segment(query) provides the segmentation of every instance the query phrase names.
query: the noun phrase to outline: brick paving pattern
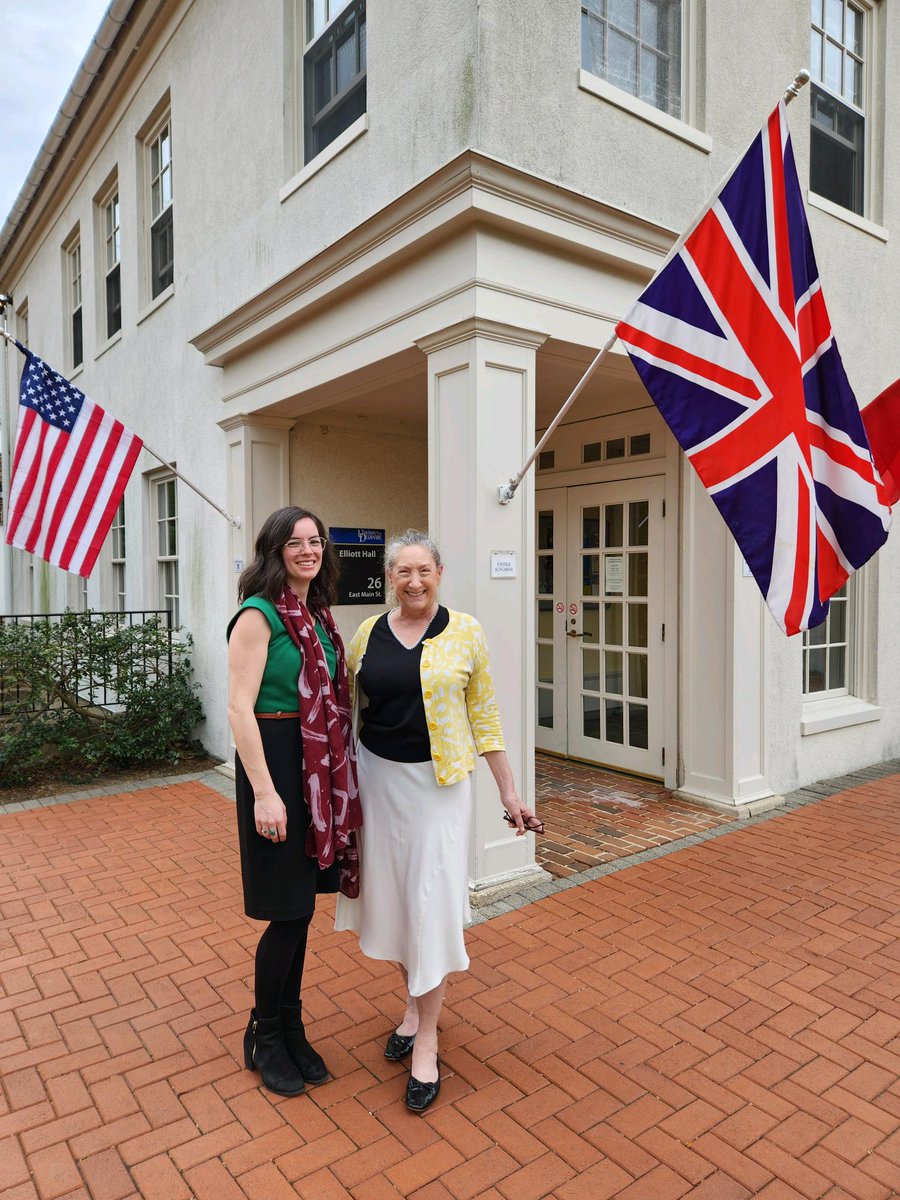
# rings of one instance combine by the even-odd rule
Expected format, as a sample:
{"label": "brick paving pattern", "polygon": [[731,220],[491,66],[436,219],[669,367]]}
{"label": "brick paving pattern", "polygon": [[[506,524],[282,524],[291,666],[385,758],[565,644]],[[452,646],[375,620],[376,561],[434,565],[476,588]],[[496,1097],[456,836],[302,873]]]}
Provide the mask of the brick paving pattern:
{"label": "brick paving pattern", "polygon": [[478,926],[467,934],[473,968],[448,988],[442,1035],[443,1087],[438,1103],[421,1119],[403,1108],[404,1066],[384,1061],[381,1047],[400,1009],[393,967],[361,959],[352,936],[331,931],[331,902],[316,915],[304,997],[311,1031],[335,1075],[334,1081],[293,1100],[269,1096],[238,1062],[257,926],[241,916],[231,803],[198,781],[2,815],[0,827],[0,1192],[1,1200],[276,1200],[289,1199],[419,1200],[677,1200],[886,1200],[900,1191],[900,775],[861,786],[588,882],[558,880],[556,893]]}
{"label": "brick paving pattern", "polygon": [[537,840],[536,859],[555,878],[565,878],[596,866],[730,822],[735,818],[674,798],[671,792],[659,784],[543,755],[536,755],[536,807],[545,824],[545,835]]}

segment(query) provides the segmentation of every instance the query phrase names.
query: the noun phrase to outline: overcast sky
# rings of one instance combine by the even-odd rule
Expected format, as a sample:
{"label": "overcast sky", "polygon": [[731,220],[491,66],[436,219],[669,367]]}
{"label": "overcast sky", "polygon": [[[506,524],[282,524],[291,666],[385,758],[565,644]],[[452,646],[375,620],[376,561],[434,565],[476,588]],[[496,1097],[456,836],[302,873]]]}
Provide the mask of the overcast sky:
{"label": "overcast sky", "polygon": [[0,187],[0,227],[24,183],[31,166],[108,6],[109,0],[0,0]]}

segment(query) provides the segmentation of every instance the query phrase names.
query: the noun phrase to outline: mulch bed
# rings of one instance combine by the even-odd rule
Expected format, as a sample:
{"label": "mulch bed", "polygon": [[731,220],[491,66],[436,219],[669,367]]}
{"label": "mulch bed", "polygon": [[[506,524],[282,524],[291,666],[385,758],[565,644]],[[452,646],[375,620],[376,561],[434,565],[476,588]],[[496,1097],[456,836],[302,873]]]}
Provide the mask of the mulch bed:
{"label": "mulch bed", "polygon": [[70,764],[47,769],[29,783],[7,787],[0,784],[0,812],[7,805],[34,799],[56,796],[71,792],[93,787],[126,785],[145,779],[157,778],[162,775],[180,775],[211,770],[220,764],[221,760],[205,754],[185,753],[175,765],[169,760],[161,760],[114,772],[96,773]]}

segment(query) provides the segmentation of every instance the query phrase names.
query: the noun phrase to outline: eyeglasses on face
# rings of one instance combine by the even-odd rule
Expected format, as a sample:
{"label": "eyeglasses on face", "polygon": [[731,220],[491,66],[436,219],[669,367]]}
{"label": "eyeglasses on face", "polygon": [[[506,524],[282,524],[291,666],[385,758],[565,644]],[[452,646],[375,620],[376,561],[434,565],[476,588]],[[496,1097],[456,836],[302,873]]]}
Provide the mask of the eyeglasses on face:
{"label": "eyeglasses on face", "polygon": [[[543,834],[544,830],[544,822],[534,815],[527,817],[523,817],[523,823],[526,830],[538,834]],[[503,812],[503,819],[512,827],[516,827],[516,821],[505,809]]]}
{"label": "eyeglasses on face", "polygon": [[303,538],[299,539],[295,538],[284,543],[283,548],[292,551],[305,549],[322,550],[327,543],[327,539],[320,536],[314,536],[307,539]]}

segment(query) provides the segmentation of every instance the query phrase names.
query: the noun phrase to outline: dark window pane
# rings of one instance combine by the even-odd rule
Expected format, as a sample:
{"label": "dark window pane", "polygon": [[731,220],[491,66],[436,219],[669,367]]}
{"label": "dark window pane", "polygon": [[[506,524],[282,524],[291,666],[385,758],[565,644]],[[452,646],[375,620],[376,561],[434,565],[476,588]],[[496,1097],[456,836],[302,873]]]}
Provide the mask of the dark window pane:
{"label": "dark window pane", "polygon": [[355,32],[352,28],[336,43],[336,93],[340,92],[346,88],[357,73],[357,43]]}
{"label": "dark window pane", "polygon": [[600,592],[600,568],[599,555],[593,554],[586,554],[582,556],[583,565],[582,572],[582,583],[583,595],[597,596]]}
{"label": "dark window pane", "polygon": [[538,600],[538,607],[537,626],[538,624],[537,634],[539,638],[553,639],[553,605],[551,600]]}
{"label": "dark window pane", "polygon": [[80,307],[72,314],[72,357],[73,367],[81,366],[83,359],[82,310]]}
{"label": "dark window pane", "polygon": [[600,637],[600,628],[599,605],[591,602],[584,604],[582,616],[583,622],[583,643],[599,643]]}
{"label": "dark window pane", "polygon": [[554,542],[554,515],[552,510],[548,510],[539,512],[538,521],[538,548],[542,550],[552,550]]}
{"label": "dark window pane", "polygon": [[646,552],[636,552],[628,556],[628,596],[648,596],[648,556]]}
{"label": "dark window pane", "polygon": [[827,651],[823,648],[808,651],[808,684],[807,691],[811,693],[825,690],[826,686],[825,669],[826,663],[825,656]]}
{"label": "dark window pane", "polygon": [[553,694],[552,690],[545,688],[537,688],[538,725],[547,728],[553,728]]}
{"label": "dark window pane", "polygon": [[583,451],[582,460],[584,463],[597,462],[601,460],[602,452],[602,442],[591,442],[583,445]]}
{"label": "dark window pane", "polygon": [[555,464],[555,451],[543,451],[539,454],[538,461],[538,470],[554,469]]}
{"label": "dark window pane", "polygon": [[582,548],[594,548],[599,546],[600,542],[599,526],[600,522],[600,510],[598,506],[582,509]]}
{"label": "dark window pane", "polygon": [[863,213],[864,117],[813,84],[811,100],[810,159],[810,186],[813,191],[839,205],[859,214]]}
{"label": "dark window pane", "polygon": [[366,111],[366,12],[364,0],[356,0],[307,53],[304,62],[304,91],[306,102],[306,135],[305,158],[308,162],[332,142]]}
{"label": "dark window pane", "polygon": [[648,660],[647,655],[639,654],[628,654],[629,676],[628,691],[632,697],[648,698],[648,679],[647,674]]}
{"label": "dark window pane", "polygon": [[625,457],[625,437],[612,439],[607,442],[606,453],[607,459],[617,459]]}
{"label": "dark window pane", "polygon": [[632,436],[630,440],[630,455],[636,455],[649,454],[651,447],[651,435],[650,433]]}
{"label": "dark window pane", "polygon": [[553,665],[553,647],[552,643],[540,643],[537,648],[538,650],[538,682],[552,684],[554,680]]}
{"label": "dark window pane", "polygon": [[604,636],[607,643],[613,645],[622,645],[623,637],[623,616],[622,611],[623,607],[621,603],[608,602],[604,604],[605,618]]}
{"label": "dark window pane", "polygon": [[605,680],[604,687],[605,691],[618,695],[623,694],[624,687],[623,672],[623,656],[621,651],[614,651],[606,650],[605,655]]}
{"label": "dark window pane", "polygon": [[628,508],[629,518],[629,546],[641,546],[648,545],[649,521],[649,502],[645,501],[629,502]]}
{"label": "dark window pane", "polygon": [[618,548],[623,546],[623,536],[624,508],[623,504],[604,505],[604,547],[609,548]]}
{"label": "dark window pane", "polygon": [[315,107],[317,112],[326,106],[332,96],[332,54],[328,53],[316,61],[314,69],[315,85]]}
{"label": "dark window pane", "polygon": [[606,722],[606,741],[618,744],[624,744],[624,704],[620,701],[608,699],[604,701]]}
{"label": "dark window pane", "polygon": [[589,695],[582,695],[583,715],[583,733],[585,737],[599,740],[601,736],[600,719],[600,708],[601,702],[599,696]]}
{"label": "dark window pane", "polygon": [[106,334],[108,339],[121,329],[121,299],[120,268],[117,264],[109,273],[106,278],[106,302],[107,324]]}
{"label": "dark window pane", "polygon": [[596,650],[584,650],[582,656],[583,686],[585,690],[596,692],[600,690],[600,652]]}
{"label": "dark window pane", "polygon": [[554,564],[553,557],[549,555],[541,555],[538,559],[538,592],[542,594],[552,594],[553,590],[554,574]]}
{"label": "dark window pane", "polygon": [[629,745],[636,748],[648,749],[648,709],[646,705],[634,704],[629,703],[628,707],[629,711]]}
{"label": "dark window pane", "polygon": [[158,219],[151,228],[151,250],[152,294],[154,298],[174,281],[174,247],[173,210],[171,205]]}

